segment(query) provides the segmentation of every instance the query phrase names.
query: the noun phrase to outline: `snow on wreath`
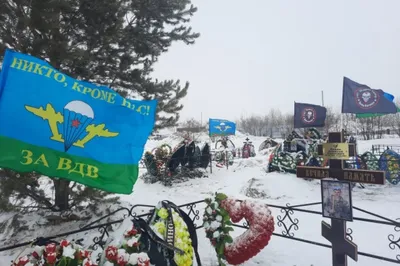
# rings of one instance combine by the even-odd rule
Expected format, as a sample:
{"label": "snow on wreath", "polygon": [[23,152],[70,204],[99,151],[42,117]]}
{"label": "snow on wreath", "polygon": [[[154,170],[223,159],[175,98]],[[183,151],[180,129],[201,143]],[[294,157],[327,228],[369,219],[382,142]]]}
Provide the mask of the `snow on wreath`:
{"label": "snow on wreath", "polygon": [[[274,230],[274,220],[270,210],[266,204],[260,203],[253,201],[240,201],[233,198],[229,198],[225,194],[217,193],[214,199],[209,198],[205,200],[207,205],[203,217],[206,236],[215,248],[217,255],[219,265],[223,266],[226,265],[224,261],[232,265],[238,265],[243,263],[259,253],[268,243]],[[245,218],[249,224],[249,229],[235,239],[231,237],[229,232],[233,231],[232,222],[236,223]]]}
{"label": "snow on wreath", "polygon": [[195,254],[199,266],[202,266],[197,251],[197,238],[192,220],[178,207],[170,201],[161,201],[155,208],[152,217],[147,221],[140,218],[126,219],[115,233],[110,236],[104,253],[103,251],[99,266],[139,266],[162,265],[193,266],[193,258]]}

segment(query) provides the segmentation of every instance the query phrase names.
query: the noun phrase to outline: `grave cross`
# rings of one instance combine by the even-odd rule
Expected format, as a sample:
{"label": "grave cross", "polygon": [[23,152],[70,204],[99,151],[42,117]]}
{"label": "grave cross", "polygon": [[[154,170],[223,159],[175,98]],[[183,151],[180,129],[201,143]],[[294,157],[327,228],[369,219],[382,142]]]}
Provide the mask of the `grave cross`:
{"label": "grave cross", "polygon": [[[324,178],[333,177],[339,180],[348,181],[358,183],[380,184],[383,185],[385,180],[385,171],[378,171],[355,169],[344,169],[344,159],[348,159],[350,157],[356,156],[355,145],[353,144],[345,143],[343,133],[341,132],[331,132],[328,136],[328,142],[318,146],[318,155],[323,156],[329,159],[329,168],[302,166],[297,166],[296,171],[296,176],[300,178],[322,179]],[[344,154],[346,149],[342,149],[347,146],[348,153]],[[341,158],[339,159],[333,159],[335,158]]]}
{"label": "grave cross", "polygon": [[[302,178],[307,178],[320,179],[332,177],[340,180],[361,183],[380,184],[384,184],[385,176],[385,171],[373,171],[354,169],[344,169],[344,160],[356,155],[354,144],[345,143],[344,139],[343,132],[330,132],[328,138],[328,143],[323,144],[318,146],[318,155],[322,156],[329,159],[329,168],[317,167],[297,166],[296,173],[297,177]],[[322,221],[322,236],[332,243],[332,258],[333,266],[347,266],[347,256],[349,256],[356,261],[358,259],[357,254],[358,250],[356,245],[352,242],[346,239],[346,221],[332,218],[330,225]]]}
{"label": "grave cross", "polygon": [[332,243],[332,265],[337,266],[347,266],[347,256],[350,256],[354,261],[358,260],[358,246],[346,238],[346,221],[342,220],[335,219],[331,219],[331,225],[327,224],[326,222],[322,221],[322,236]]}

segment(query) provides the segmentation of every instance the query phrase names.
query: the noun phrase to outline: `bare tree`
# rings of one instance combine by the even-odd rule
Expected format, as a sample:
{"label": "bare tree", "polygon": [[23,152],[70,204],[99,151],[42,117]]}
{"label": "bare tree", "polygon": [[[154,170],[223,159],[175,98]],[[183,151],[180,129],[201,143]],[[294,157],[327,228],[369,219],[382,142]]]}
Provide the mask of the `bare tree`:
{"label": "bare tree", "polygon": [[327,114],[325,122],[324,132],[327,133],[331,131],[339,131],[340,129],[340,113],[335,111],[332,107],[327,107]]}
{"label": "bare tree", "polygon": [[264,136],[268,135],[268,130],[270,126],[270,120],[268,116],[263,116],[265,117],[252,115],[253,116],[247,117],[243,117],[243,116],[237,121],[238,129],[243,132],[251,135],[258,136]]}
{"label": "bare tree", "polygon": [[282,120],[283,124],[282,129],[282,138],[286,138],[287,135],[290,134],[293,129],[294,123],[294,115],[292,114],[285,114]]}
{"label": "bare tree", "polygon": [[[399,136],[400,136],[400,114],[399,112],[396,114],[390,115],[388,120],[390,120],[387,122],[389,127]],[[400,106],[400,100],[397,100],[396,102],[397,106]]]}
{"label": "bare tree", "polygon": [[[382,138],[384,134],[388,134],[388,130],[400,136],[400,113],[380,116],[361,118],[356,118],[356,115],[352,114],[343,114],[331,107],[327,107],[327,115],[324,128],[318,128],[322,133],[326,134],[333,131],[337,132],[341,130],[341,123],[343,123],[343,129],[352,134],[360,135],[366,140],[378,138]],[[284,137],[293,130],[294,115],[290,113],[283,114],[279,109],[272,109],[264,116],[259,116],[253,115],[249,117],[241,117],[237,123],[239,128],[242,132],[257,136],[275,136],[279,133]],[[299,133],[304,133],[302,129],[298,129]],[[400,107],[400,99],[396,104]]]}
{"label": "bare tree", "polygon": [[202,126],[200,121],[199,121],[194,118],[189,118],[191,119],[188,119],[184,121],[180,124],[181,127],[192,128],[200,128]]}

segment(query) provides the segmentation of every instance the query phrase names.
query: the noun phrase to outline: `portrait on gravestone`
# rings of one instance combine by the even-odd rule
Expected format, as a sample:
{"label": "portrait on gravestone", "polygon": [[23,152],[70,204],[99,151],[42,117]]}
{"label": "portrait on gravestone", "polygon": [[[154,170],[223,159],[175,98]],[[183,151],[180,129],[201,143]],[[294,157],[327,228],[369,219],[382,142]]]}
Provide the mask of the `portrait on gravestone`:
{"label": "portrait on gravestone", "polygon": [[322,205],[322,209],[323,217],[338,219],[349,221],[353,220],[352,206],[351,195],[351,189],[350,182],[337,181],[331,180],[321,180]]}

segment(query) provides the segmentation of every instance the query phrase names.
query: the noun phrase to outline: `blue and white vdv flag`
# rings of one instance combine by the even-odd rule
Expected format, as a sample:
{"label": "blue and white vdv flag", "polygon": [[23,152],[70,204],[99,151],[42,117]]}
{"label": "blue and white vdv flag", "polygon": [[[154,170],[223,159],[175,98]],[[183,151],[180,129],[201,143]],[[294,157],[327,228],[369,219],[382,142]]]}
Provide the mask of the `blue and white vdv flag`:
{"label": "blue and white vdv flag", "polygon": [[219,119],[211,119],[210,117],[209,122],[209,135],[212,136],[220,136],[235,135],[236,128],[236,124],[233,122],[227,120]]}

